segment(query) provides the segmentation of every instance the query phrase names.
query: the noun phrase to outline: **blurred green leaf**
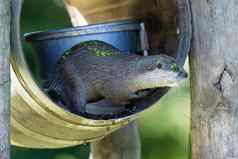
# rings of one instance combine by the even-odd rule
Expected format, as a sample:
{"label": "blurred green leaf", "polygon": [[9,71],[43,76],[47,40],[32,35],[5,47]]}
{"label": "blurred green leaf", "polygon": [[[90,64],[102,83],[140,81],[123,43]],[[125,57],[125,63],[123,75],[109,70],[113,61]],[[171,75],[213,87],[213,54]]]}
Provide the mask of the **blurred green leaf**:
{"label": "blurred green leaf", "polygon": [[61,154],[57,155],[54,159],[79,159],[74,156],[69,154],[68,154]]}

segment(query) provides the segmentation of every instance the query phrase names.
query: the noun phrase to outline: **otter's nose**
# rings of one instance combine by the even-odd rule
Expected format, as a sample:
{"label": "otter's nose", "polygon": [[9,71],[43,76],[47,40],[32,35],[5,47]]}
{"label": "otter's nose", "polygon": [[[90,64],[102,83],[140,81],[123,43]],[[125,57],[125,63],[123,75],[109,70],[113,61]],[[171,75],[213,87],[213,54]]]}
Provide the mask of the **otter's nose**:
{"label": "otter's nose", "polygon": [[185,72],[184,71],[180,71],[178,74],[178,76],[186,78],[188,77],[188,74]]}

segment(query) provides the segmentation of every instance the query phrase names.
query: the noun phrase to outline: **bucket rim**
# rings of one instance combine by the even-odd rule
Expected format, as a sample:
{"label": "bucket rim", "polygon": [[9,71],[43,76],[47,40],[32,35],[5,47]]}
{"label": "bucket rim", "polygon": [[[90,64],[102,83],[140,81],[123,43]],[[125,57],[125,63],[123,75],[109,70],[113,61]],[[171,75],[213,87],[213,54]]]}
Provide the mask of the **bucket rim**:
{"label": "bucket rim", "polygon": [[27,33],[24,34],[24,36],[25,40],[30,42],[37,41],[50,40],[62,38],[77,36],[87,35],[105,33],[119,32],[132,31],[136,31],[141,29],[141,25],[140,27],[141,22],[138,20],[120,20],[122,21],[117,21],[102,23],[91,24],[82,26],[72,27],[61,29],[54,29],[46,31],[38,31]]}

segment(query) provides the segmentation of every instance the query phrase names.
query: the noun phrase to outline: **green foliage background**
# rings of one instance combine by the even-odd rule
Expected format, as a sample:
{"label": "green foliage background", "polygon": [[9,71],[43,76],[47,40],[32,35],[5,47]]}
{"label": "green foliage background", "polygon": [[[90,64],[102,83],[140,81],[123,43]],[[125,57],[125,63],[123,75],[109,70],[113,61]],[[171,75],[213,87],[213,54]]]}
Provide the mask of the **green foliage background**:
{"label": "green foliage background", "polygon": [[[173,88],[156,104],[152,108],[141,113],[139,121],[142,146],[142,159],[187,159],[189,151],[188,138],[189,140],[190,110],[190,102],[189,85],[187,81],[184,85],[178,88]],[[37,1],[29,0],[25,0],[22,16],[22,31],[23,33],[41,30],[46,30],[60,28],[66,28],[71,26],[69,19],[65,10],[61,5],[55,5],[54,1],[45,0]],[[80,145],[80,146],[69,148],[53,150],[40,150],[19,148],[13,146],[12,151],[12,159],[88,159],[89,149],[89,145]],[[25,54],[30,64],[34,69],[34,63],[31,59],[31,54]],[[28,45],[24,44],[25,50],[30,50]]]}

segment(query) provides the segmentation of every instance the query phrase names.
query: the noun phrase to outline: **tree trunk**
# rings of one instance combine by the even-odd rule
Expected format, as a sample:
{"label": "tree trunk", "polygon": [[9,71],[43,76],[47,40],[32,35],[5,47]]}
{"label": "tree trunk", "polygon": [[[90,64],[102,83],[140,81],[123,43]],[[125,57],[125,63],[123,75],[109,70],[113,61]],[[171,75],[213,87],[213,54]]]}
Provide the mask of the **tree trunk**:
{"label": "tree trunk", "polygon": [[9,134],[10,128],[10,73],[9,64],[10,42],[10,0],[0,0],[0,53],[0,159],[10,159],[10,138]]}
{"label": "tree trunk", "polygon": [[140,146],[140,142],[138,130],[137,122],[135,121],[122,128],[115,132],[109,135],[103,139],[99,141],[92,143],[91,144],[91,150],[90,159],[140,159],[140,150],[141,150]]}
{"label": "tree trunk", "polygon": [[191,74],[192,118],[192,155],[193,159],[238,159],[238,52],[238,4],[237,0],[191,0],[192,13],[193,17],[193,42],[190,56]]}

